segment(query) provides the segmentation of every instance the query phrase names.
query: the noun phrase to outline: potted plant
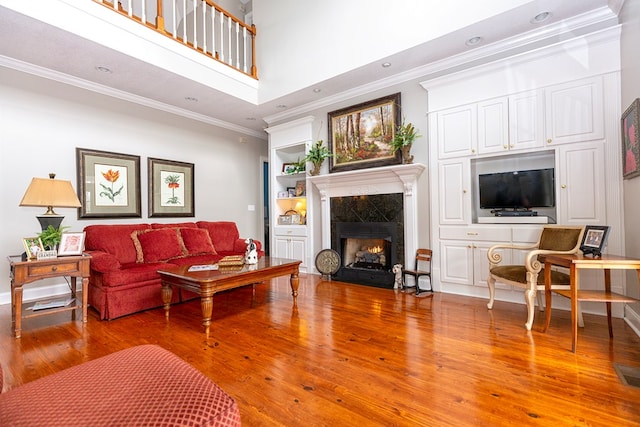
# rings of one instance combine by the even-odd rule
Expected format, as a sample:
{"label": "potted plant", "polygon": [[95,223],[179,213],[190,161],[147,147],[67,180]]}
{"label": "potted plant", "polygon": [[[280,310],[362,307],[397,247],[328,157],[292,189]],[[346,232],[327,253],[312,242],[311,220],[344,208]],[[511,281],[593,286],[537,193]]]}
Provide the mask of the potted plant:
{"label": "potted plant", "polygon": [[61,226],[56,228],[50,225],[37,236],[42,240],[43,245],[46,250],[53,250],[57,248],[61,240],[62,235],[63,231],[70,227],[65,227]]}
{"label": "potted plant", "polygon": [[322,165],[325,159],[331,156],[331,154],[328,149],[328,148],[323,145],[323,140],[318,140],[309,150],[304,160],[313,163],[313,168],[310,172],[310,175],[314,176],[319,174]]}
{"label": "potted plant", "polygon": [[390,143],[394,153],[401,149],[403,164],[410,164],[413,160],[413,155],[410,155],[411,146],[415,139],[421,137],[417,130],[412,123],[405,123],[404,117],[402,123],[397,128],[393,139]]}

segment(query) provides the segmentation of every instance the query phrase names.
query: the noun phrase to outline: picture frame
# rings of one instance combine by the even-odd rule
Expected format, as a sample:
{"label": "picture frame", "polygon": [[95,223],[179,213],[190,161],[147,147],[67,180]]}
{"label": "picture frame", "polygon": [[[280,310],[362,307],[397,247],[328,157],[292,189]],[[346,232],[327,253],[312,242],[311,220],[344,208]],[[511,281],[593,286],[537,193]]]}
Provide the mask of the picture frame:
{"label": "picture frame", "polygon": [[194,165],[195,164],[154,158],[148,158],[148,171],[149,217],[195,217],[194,171]]}
{"label": "picture frame", "polygon": [[621,119],[622,151],[622,161],[623,179],[630,179],[640,175],[640,98],[636,98],[632,103],[625,111],[622,115]]}
{"label": "picture frame", "polygon": [[38,237],[28,237],[22,239],[23,246],[28,259],[36,259],[39,252],[43,252],[44,248],[42,240]]}
{"label": "picture frame", "polygon": [[296,187],[295,185],[294,193],[295,197],[304,197],[306,194],[306,181],[302,180],[296,182]]}
{"label": "picture frame", "polygon": [[80,148],[76,148],[77,188],[80,201],[82,206],[78,209],[78,218],[116,218],[141,217],[140,164],[140,156]]}
{"label": "picture frame", "polygon": [[287,187],[288,198],[289,197],[295,197],[296,191],[295,187]]}
{"label": "picture frame", "polygon": [[390,143],[394,137],[396,129],[401,120],[401,93],[396,93],[387,96],[328,113],[328,148],[330,152],[329,161],[330,173],[374,167],[384,166],[402,163],[401,154],[399,150],[394,153]]}
{"label": "picture frame", "polygon": [[295,173],[297,172],[296,167],[293,163],[283,163],[282,170],[282,174],[286,175],[290,175]]}
{"label": "picture frame", "polygon": [[609,232],[610,226],[600,226],[586,225],[580,249],[585,255],[593,254],[595,256],[600,256],[605,246]]}
{"label": "picture frame", "polygon": [[58,248],[58,256],[63,256],[82,255],[84,250],[85,232],[63,232],[61,235],[61,239]]}

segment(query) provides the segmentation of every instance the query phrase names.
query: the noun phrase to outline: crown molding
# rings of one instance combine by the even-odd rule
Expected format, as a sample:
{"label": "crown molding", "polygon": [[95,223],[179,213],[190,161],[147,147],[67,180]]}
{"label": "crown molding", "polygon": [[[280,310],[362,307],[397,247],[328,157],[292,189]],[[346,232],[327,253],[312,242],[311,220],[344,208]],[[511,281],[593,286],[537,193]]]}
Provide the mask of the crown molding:
{"label": "crown molding", "polygon": [[264,140],[268,138],[264,132],[257,131],[177,107],[123,91],[66,74],[22,61],[0,55],[0,65],[8,68],[79,88],[158,110],[204,123]]}
{"label": "crown molding", "polygon": [[617,24],[617,17],[607,6],[587,13],[506,39],[479,47],[472,50],[423,65],[343,92],[272,115],[262,118],[266,123],[275,123],[360,96],[379,90],[414,80],[428,80],[465,70],[485,64],[498,61],[537,50],[572,39],[582,38],[593,32]]}

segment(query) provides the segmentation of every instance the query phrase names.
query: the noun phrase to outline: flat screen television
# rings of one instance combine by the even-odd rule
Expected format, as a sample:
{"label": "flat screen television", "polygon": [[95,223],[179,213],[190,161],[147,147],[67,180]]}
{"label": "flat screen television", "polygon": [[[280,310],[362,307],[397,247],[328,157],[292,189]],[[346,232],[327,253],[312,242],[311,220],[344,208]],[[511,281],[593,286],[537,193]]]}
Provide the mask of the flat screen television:
{"label": "flat screen television", "polygon": [[478,178],[480,203],[480,208],[485,209],[508,210],[526,210],[536,207],[555,207],[555,199],[554,168],[526,170],[487,174],[480,174]]}

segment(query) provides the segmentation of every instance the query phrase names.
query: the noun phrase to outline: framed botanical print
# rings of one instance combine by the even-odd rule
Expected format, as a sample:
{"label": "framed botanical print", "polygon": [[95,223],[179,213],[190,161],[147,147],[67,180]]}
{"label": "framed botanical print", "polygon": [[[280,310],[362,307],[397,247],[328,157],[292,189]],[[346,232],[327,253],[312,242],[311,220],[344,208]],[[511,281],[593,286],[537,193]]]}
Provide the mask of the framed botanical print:
{"label": "framed botanical print", "polygon": [[623,114],[621,118],[622,136],[622,155],[623,179],[629,179],[640,175],[640,99],[636,98]]}
{"label": "framed botanical print", "polygon": [[80,200],[82,205],[79,209],[79,218],[112,218],[141,217],[140,174],[140,160],[139,156],[76,148],[77,186]]}
{"label": "framed botanical print", "polygon": [[149,217],[191,217],[195,216],[194,193],[194,164],[153,158],[148,158],[149,190]]}

